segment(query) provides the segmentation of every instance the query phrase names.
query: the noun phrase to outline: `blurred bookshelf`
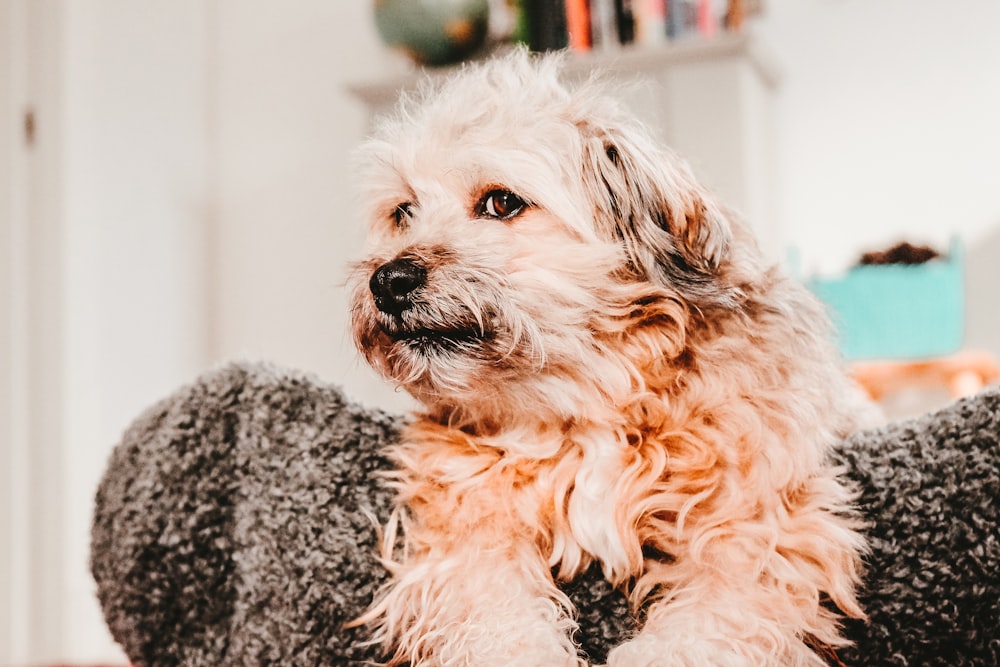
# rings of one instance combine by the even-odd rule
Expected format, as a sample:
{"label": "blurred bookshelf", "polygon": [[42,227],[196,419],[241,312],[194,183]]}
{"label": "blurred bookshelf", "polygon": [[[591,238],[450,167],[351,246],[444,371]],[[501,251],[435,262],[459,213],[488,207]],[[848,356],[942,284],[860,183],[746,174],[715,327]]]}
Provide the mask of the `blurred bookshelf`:
{"label": "blurred bookshelf", "polygon": [[537,51],[570,48],[576,50],[597,50],[636,45],[645,46],[694,37],[710,38],[723,31],[738,31],[743,28],[747,16],[762,11],[762,2],[746,0],[506,0],[493,3],[494,23],[506,28],[507,35]]}

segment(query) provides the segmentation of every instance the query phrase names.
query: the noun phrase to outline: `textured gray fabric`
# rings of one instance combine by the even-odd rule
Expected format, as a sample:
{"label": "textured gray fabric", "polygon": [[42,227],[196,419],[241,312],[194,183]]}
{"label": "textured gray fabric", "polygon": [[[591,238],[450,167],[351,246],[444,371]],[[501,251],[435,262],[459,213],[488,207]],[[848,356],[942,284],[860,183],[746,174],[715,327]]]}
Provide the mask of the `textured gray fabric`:
{"label": "textured gray fabric", "polygon": [[[243,364],[215,370],[142,414],[113,452],[97,496],[92,538],[92,568],[108,626],[137,667],[180,665],[353,665],[379,656],[362,629],[343,629],[343,623],[361,612],[386,577],[375,556],[376,536],[373,520],[385,521],[392,498],[377,471],[389,469],[381,448],[397,436],[400,419],[347,402],[338,388],[301,374],[263,365]],[[857,646],[839,652],[839,659],[850,665],[997,665],[1000,661],[1000,516],[1000,390],[993,389],[935,414],[858,435],[836,452],[859,487],[873,545],[864,602],[870,623],[848,623],[847,630]],[[592,571],[566,588],[579,610],[581,628],[577,639],[593,660],[602,662],[609,648],[635,628],[623,598]]]}
{"label": "textured gray fabric", "polygon": [[860,600],[870,616],[868,625],[850,622],[847,629],[857,646],[840,654],[846,665],[1000,665],[1000,390],[993,388],[972,399],[963,400],[942,411],[915,420],[893,424],[877,431],[860,434],[840,448],[838,455],[861,490],[860,504],[871,525],[868,534],[872,549],[867,586]]}

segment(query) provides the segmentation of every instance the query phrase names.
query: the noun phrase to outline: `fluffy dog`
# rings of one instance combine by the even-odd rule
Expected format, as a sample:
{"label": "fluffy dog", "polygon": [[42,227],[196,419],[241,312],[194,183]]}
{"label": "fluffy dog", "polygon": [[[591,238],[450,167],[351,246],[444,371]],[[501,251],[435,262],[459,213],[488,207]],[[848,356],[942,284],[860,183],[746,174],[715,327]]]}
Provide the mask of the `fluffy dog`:
{"label": "fluffy dog", "polygon": [[518,53],[469,68],[403,102],[361,152],[370,231],[366,258],[352,270],[353,336],[366,360],[423,404],[392,455],[398,467],[399,509],[385,536],[385,551],[393,582],[360,622],[372,622],[392,664],[550,667],[587,664],[575,647],[573,609],[558,585],[593,566],[628,592],[643,626],[632,639],[610,652],[608,665],[817,665],[840,646],[839,615],[863,616],[854,596],[863,544],[850,509],[851,495],[824,456],[832,442],[855,425],[856,403],[829,338],[827,317],[805,290],[764,262],[745,225],[699,186],[683,163],[656,142],[595,80],[570,87],[560,82],[560,59]]}

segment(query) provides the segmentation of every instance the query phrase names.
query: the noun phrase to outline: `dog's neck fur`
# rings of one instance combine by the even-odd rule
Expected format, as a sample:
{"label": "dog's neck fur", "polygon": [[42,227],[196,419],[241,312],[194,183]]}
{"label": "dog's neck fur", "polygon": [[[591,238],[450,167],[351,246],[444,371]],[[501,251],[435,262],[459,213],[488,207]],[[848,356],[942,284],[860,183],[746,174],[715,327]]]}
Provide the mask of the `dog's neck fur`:
{"label": "dog's neck fur", "polygon": [[[487,496],[495,503],[518,502],[513,489],[535,488],[537,506],[562,508],[524,521],[539,530],[540,546],[561,578],[572,579],[596,559],[611,582],[622,583],[642,570],[644,540],[624,540],[621,527],[635,525],[639,516],[621,516],[624,507],[641,514],[650,496],[690,499],[690,491],[665,490],[671,482],[689,477],[693,485],[711,486],[705,479],[752,464],[768,475],[757,449],[706,450],[696,434],[703,433],[706,442],[718,436],[718,420],[738,423],[731,413],[739,414],[752,438],[771,438],[755,431],[767,420],[780,439],[833,440],[828,425],[811,425],[801,406],[753,405],[755,383],[785,383],[790,390],[806,380],[791,376],[788,369],[807,367],[814,340],[805,338],[781,352],[797,359],[795,364],[783,362],[765,333],[773,330],[775,320],[795,329],[797,319],[815,314],[803,303],[801,313],[775,313],[749,291],[739,309],[709,312],[682,306],[683,302],[665,295],[641,300],[612,326],[605,322],[603,353],[589,368],[546,369],[553,396],[576,396],[572,404],[554,405],[546,399],[546,384],[534,377],[525,396],[512,389],[479,395],[479,402],[466,401],[460,408],[443,400],[418,417],[396,455],[405,467],[431,484],[452,487],[454,493],[476,492],[454,488],[464,483],[482,484],[484,479],[505,480]],[[747,348],[732,346],[731,339],[753,337],[760,327],[760,355],[774,357],[772,378],[737,372]],[[677,547],[673,542],[693,505],[681,505],[659,514],[671,527],[658,526],[655,548],[668,560]],[[760,482],[795,488],[822,466],[822,448],[804,447],[797,453],[796,476]],[[745,438],[741,431],[726,435],[735,443]],[[714,377],[722,371],[728,375],[724,382]],[[782,289],[781,279],[767,289]],[[771,445],[757,442],[751,446],[765,449]],[[636,595],[649,593],[637,585]],[[664,448],[664,437],[674,444]]]}
{"label": "dog's neck fur", "polygon": [[[693,312],[665,291],[656,291],[637,299],[614,320],[604,323],[597,343],[604,353],[587,367],[544,368],[545,382],[535,375],[527,386],[528,394],[506,387],[500,392],[482,391],[477,400],[441,401],[417,417],[405,442],[418,445],[401,445],[396,454],[404,466],[441,486],[488,476],[488,468],[518,470],[517,474],[503,476],[516,486],[535,485],[546,498],[539,506],[564,508],[529,522],[546,524],[538,539],[560,578],[571,579],[597,559],[609,580],[619,585],[640,570],[644,556],[638,542],[626,546],[619,529],[630,520],[618,516],[624,507],[642,507],[626,494],[635,494],[635,485],[621,483],[622,477],[649,476],[649,482],[663,475],[667,462],[659,455],[651,464],[644,453],[636,458],[621,455],[628,449],[639,450],[652,430],[663,429],[674,391],[682,391],[687,378],[697,372],[697,353],[688,343],[688,331],[719,337],[719,314],[711,313],[711,332],[703,312]],[[428,442],[449,444],[438,451],[426,448]],[[571,402],[553,405],[550,396],[569,398]],[[729,319],[743,319],[743,315],[730,310]],[[462,460],[471,467],[455,474]]]}

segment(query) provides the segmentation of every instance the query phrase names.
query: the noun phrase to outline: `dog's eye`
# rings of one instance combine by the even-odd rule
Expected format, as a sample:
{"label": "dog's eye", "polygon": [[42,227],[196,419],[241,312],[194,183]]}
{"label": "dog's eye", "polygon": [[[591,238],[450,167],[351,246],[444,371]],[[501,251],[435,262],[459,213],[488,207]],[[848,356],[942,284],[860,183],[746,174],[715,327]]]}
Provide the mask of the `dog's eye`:
{"label": "dog's eye", "polygon": [[393,212],[393,219],[397,228],[405,228],[409,223],[412,213],[412,204],[409,202],[404,202],[397,205]]}
{"label": "dog's eye", "polygon": [[502,220],[510,219],[518,214],[529,205],[519,196],[507,190],[499,189],[493,189],[484,195],[477,206],[477,215],[484,217],[490,217]]}

